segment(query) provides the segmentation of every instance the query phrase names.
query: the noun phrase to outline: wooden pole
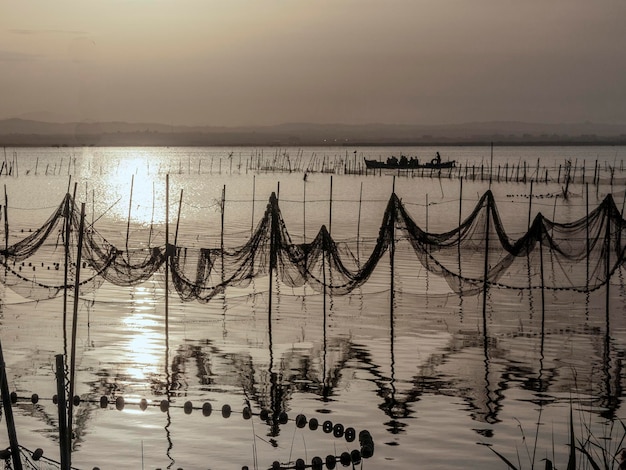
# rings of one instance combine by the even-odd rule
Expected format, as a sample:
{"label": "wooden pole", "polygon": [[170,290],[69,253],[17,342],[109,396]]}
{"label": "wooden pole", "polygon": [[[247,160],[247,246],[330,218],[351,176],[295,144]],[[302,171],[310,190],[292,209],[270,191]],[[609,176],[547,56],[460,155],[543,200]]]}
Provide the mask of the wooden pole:
{"label": "wooden pole", "polygon": [[362,180],[360,184],[359,203],[358,215],[357,224],[357,261],[358,262],[360,267],[360,223],[361,219],[362,197],[362,190],[363,184]]}
{"label": "wooden pole", "polygon": [[330,179],[330,191],[329,198],[330,196],[329,207],[329,228],[328,230],[329,234],[332,234],[332,213],[333,193],[333,178],[331,174]]}
{"label": "wooden pole", "polygon": [[[272,315],[272,310],[273,278],[276,261],[276,254],[275,252],[276,248],[275,244],[276,240],[275,240],[277,232],[276,210],[276,206],[278,203],[278,198],[273,194],[270,199],[271,208],[270,215],[271,218],[270,223],[270,246],[269,269],[269,282],[268,305],[268,322],[269,330],[270,332],[272,323],[271,319]],[[271,364],[270,366],[270,373],[271,371]]]}
{"label": "wooden pole", "polygon": [[585,256],[586,264],[586,287],[587,293],[589,290],[589,278],[590,258],[589,260],[590,252],[589,225],[589,192],[588,183],[585,184],[586,198],[585,196],[586,202],[586,221],[585,225],[586,229],[586,258]]}
{"label": "wooden pole", "polygon": [[221,221],[220,242],[221,264],[221,281],[223,285],[225,279],[224,254],[224,234],[225,226],[224,228],[225,205],[225,199],[226,185],[223,185],[221,203]]}
{"label": "wooden pole", "polygon": [[609,324],[610,326],[610,278],[611,270],[610,263],[611,241],[611,226],[610,212],[607,210],[605,215],[606,221],[605,249],[606,253],[605,265],[606,289],[605,299],[606,311],[605,313],[606,317],[606,334],[608,338],[610,331]]}
{"label": "wooden pole", "polygon": [[[169,271],[170,257],[169,234],[169,172],[166,176],[165,212],[165,270],[164,274],[165,282],[165,289],[164,293],[165,299],[165,371],[167,376],[169,377],[169,369],[168,365],[169,357]],[[169,392],[168,394],[168,400],[169,398]]]}
{"label": "wooden pole", "polygon": [[9,231],[8,210],[8,198],[6,184],[4,185],[5,207],[4,216],[5,238],[5,249],[8,255],[9,237]]}
{"label": "wooden pole", "polygon": [[462,302],[463,295],[463,291],[462,287],[463,283],[462,276],[462,271],[461,248],[461,238],[462,230],[460,229],[462,222],[462,212],[463,190],[463,178],[460,179],[459,200],[458,227],[459,227],[457,245],[457,253],[459,274],[459,278],[460,300]]}
{"label": "wooden pole", "polygon": [[68,450],[69,464],[71,465],[72,428],[73,424],[73,399],[75,391],[76,346],[77,336],[78,312],[78,307],[80,291],[80,279],[82,256],[82,250],[84,231],[85,207],[85,203],[82,203],[79,227],[76,263],[76,270],[74,282],[74,296],[70,360],[70,371],[69,394],[68,413],[67,422]]}
{"label": "wooden pole", "polygon": [[326,376],[327,373],[326,368],[327,344],[327,289],[326,266],[326,258],[329,247],[327,247],[324,241],[322,252],[322,271],[323,293],[323,365],[323,373],[322,377],[323,381],[323,394],[325,394],[327,389]]}
{"label": "wooden pole", "polygon": [[255,179],[256,175],[253,175],[253,179],[252,198],[252,204],[251,225],[251,236],[252,236],[254,229],[254,225],[255,205],[255,186],[256,182]]}
{"label": "wooden pole", "polygon": [[[493,142],[491,142],[491,150],[490,161],[489,180],[489,189],[491,189],[493,174]],[[499,171],[498,173],[498,181],[499,179]]]}
{"label": "wooden pole", "polygon": [[530,229],[531,219],[532,204],[533,192],[533,182],[531,179],[530,185],[529,204],[528,214],[527,231]]}
{"label": "wooden pole", "polygon": [[0,389],[2,397],[2,401],[5,418],[10,445],[12,459],[14,466],[12,467],[16,470],[21,470],[22,468],[20,453],[14,419],[13,417],[11,400],[6,372],[6,365],[4,359],[1,341],[0,342]]}
{"label": "wooden pole", "polygon": [[391,375],[392,381],[394,374],[393,366],[394,362],[394,346],[393,348],[395,333],[395,316],[394,312],[395,296],[395,281],[394,277],[395,265],[395,225],[396,221],[395,192],[395,178],[394,176],[393,187],[393,191],[394,205],[392,209],[392,213],[390,231],[390,245],[389,249],[390,267],[390,308],[389,312],[390,330],[390,344],[391,362],[392,366]]}
{"label": "wooden pole", "polygon": [[[64,244],[64,277],[63,300],[63,324],[64,338],[66,338],[67,326],[67,303],[68,299],[67,297],[69,270],[69,260],[70,254],[69,241],[71,230],[71,210],[74,206],[74,197],[70,198],[68,190],[66,198],[66,202],[64,211],[65,221],[64,233],[65,237]],[[67,344],[65,344],[65,353],[67,353]],[[76,191],[76,184],[74,190],[74,196]]]}
{"label": "wooden pole", "polygon": [[485,243],[484,275],[483,286],[483,300],[482,304],[483,320],[484,337],[487,338],[487,319],[486,310],[487,302],[488,284],[489,262],[489,243],[490,239],[489,234],[490,226],[491,204],[491,193],[489,193],[487,200],[487,209]]}

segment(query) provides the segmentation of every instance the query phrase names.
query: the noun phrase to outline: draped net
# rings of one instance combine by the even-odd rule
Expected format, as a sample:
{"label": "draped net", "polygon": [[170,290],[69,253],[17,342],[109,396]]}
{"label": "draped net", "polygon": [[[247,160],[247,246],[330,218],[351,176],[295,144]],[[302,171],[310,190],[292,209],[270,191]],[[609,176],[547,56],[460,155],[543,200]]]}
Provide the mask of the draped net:
{"label": "draped net", "polygon": [[444,278],[453,292],[471,296],[490,286],[517,289],[547,288],[587,292],[603,287],[624,262],[623,219],[610,194],[585,217],[570,223],[556,223],[538,213],[526,233],[514,240],[507,235],[491,191],[486,191],[471,213],[458,227],[443,233],[428,233],[416,224],[396,194],[391,195],[382,218],[375,245],[367,257],[359,260],[349,243],[335,241],[324,225],[310,243],[293,243],[283,219],[276,196],[272,194],[261,219],[247,242],[237,247],[211,248],[184,247],[173,244],[130,249],[114,246],[92,226],[85,227],[80,238],[80,212],[69,193],[41,227],[21,240],[0,251],[0,281],[24,297],[39,300],[58,296],[66,288],[73,290],[77,272],[77,246],[82,239],[82,256],[79,292],[84,293],[98,289],[105,280],[117,286],[133,286],[144,282],[156,275],[163,276],[167,266],[170,282],[169,289],[174,290],[183,301],[207,302],[230,286],[245,289],[253,279],[274,273],[281,282],[293,289],[307,284],[317,291],[340,295],[347,294],[366,283],[381,261],[388,262],[398,243],[407,243],[416,256],[416,265]]}

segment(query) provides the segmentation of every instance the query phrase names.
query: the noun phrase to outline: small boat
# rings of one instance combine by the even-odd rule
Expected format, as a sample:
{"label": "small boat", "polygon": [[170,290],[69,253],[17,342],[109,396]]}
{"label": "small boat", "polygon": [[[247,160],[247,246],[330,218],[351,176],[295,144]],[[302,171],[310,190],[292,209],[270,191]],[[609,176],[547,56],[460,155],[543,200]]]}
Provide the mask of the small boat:
{"label": "small boat", "polygon": [[403,155],[399,159],[394,156],[388,158],[386,162],[385,161],[371,160],[365,159],[366,169],[384,169],[401,170],[426,169],[446,169],[456,167],[456,161],[452,160],[443,162],[438,152],[437,151],[437,156],[429,162],[424,163],[420,163],[418,159],[413,157],[409,158]]}

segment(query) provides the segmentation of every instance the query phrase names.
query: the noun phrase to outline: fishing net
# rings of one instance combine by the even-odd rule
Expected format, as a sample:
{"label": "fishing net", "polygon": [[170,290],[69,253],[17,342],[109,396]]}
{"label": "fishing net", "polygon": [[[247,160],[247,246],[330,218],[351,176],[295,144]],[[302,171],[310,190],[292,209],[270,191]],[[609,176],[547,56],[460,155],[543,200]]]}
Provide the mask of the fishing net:
{"label": "fishing net", "polygon": [[275,194],[270,197],[264,214],[247,242],[239,247],[202,248],[179,246],[175,244],[122,249],[113,245],[91,225],[81,230],[81,217],[71,196],[67,195],[59,206],[41,227],[20,241],[0,251],[0,280],[23,297],[40,300],[57,296],[65,289],[72,290],[78,273],[78,245],[82,239],[79,290],[80,294],[96,290],[105,280],[117,286],[132,286],[145,282],[156,274],[163,276],[167,265],[170,288],[183,300],[206,302],[229,287],[246,288],[253,279],[274,273],[283,284],[295,288],[308,284],[316,291],[339,295],[346,294],[363,285],[372,275],[384,257],[388,257],[392,265],[397,245],[406,241],[417,259],[416,266],[443,277],[453,291],[463,295],[474,295],[491,286],[515,289],[565,289],[588,292],[605,285],[624,262],[623,230],[626,225],[610,194],[595,209],[579,220],[568,223],[557,223],[538,214],[524,235],[514,240],[507,235],[491,192],[487,190],[471,213],[458,227],[443,233],[428,233],[416,224],[398,197],[392,194],[385,209],[375,244],[366,258],[357,257],[358,245],[335,241],[324,225],[310,243],[293,243],[284,221]]}

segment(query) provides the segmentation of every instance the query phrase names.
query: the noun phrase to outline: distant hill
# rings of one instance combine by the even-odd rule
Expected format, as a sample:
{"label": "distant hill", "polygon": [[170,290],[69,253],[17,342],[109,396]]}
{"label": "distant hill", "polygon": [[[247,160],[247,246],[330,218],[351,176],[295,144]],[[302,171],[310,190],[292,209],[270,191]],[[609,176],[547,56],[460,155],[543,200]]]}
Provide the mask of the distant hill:
{"label": "distant hill", "polygon": [[227,146],[258,145],[308,146],[313,145],[448,145],[461,144],[466,145],[495,143],[507,145],[564,144],[626,144],[626,125],[586,123],[554,124],[515,122],[481,122],[450,125],[411,125],[367,124],[363,125],[291,123],[270,126],[238,127],[205,127],[173,126],[155,123],[100,122],[78,122],[58,123],[15,118],[0,120],[0,146],[71,146],[94,145],[107,146],[124,145],[159,146],[184,146],[223,145]]}

